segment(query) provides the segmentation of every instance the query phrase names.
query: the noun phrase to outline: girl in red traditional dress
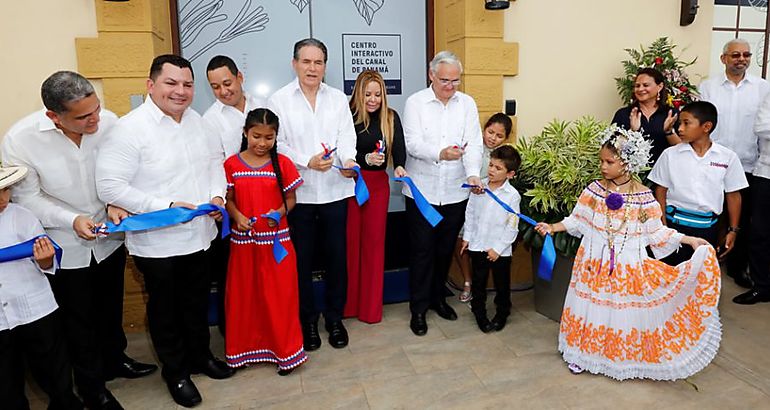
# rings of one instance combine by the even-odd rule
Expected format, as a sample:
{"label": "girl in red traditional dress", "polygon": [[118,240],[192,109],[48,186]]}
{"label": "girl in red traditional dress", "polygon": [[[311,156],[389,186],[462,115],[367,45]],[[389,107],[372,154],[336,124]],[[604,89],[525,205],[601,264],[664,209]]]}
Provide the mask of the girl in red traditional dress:
{"label": "girl in red traditional dress", "polygon": [[[228,325],[225,341],[226,358],[230,367],[239,367],[249,363],[270,362],[278,364],[278,375],[287,375],[308,359],[303,347],[303,338],[299,320],[299,311],[296,257],[290,238],[286,215],[295,205],[295,189],[302,184],[303,180],[290,159],[277,153],[276,138],[280,120],[271,110],[259,108],[247,114],[244,130],[248,149],[227,159],[224,164],[228,185],[226,209],[230,215],[232,229],[225,304],[226,321]],[[286,252],[281,255],[281,246]],[[266,216],[272,213],[273,218]]]}

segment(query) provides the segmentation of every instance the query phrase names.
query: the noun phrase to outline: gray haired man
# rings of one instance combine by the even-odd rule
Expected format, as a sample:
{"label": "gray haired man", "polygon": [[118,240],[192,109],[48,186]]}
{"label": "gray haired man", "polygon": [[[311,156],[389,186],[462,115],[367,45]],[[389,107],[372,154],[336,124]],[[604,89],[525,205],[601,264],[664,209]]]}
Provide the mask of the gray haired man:
{"label": "gray haired man", "polygon": [[[2,160],[4,164],[27,166],[30,175],[13,191],[13,201],[31,210],[42,223],[48,235],[64,249],[61,267],[51,281],[56,300],[61,309],[65,333],[77,388],[87,408],[120,408],[120,405],[105,386],[105,381],[116,377],[137,378],[152,373],[158,366],[136,362],[124,354],[127,343],[122,327],[123,285],[126,256],[122,236],[97,237],[92,231],[95,226],[106,221],[109,212],[97,196],[94,173],[97,151],[105,133],[117,120],[115,114],[103,109],[92,85],[82,75],[68,71],[58,71],[42,83],[41,94],[45,108],[22,119],[9,129],[2,142]],[[110,208],[110,218],[117,222],[125,212],[117,208]]]}

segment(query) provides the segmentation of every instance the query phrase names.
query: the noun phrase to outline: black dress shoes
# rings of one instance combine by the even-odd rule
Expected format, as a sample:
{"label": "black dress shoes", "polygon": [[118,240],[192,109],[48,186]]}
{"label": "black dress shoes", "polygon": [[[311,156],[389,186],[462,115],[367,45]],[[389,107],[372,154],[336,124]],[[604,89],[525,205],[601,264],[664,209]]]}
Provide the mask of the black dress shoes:
{"label": "black dress shoes", "polygon": [[747,305],[751,305],[762,302],[770,302],[770,292],[755,290],[751,290],[749,291],[738,295],[733,298],[733,302],[737,304]]}
{"label": "black dress shoes", "polygon": [[476,317],[476,322],[479,329],[484,333],[488,333],[494,330],[495,330],[495,325],[490,322],[486,315],[479,315],[477,316]]}
{"label": "black dress shoes", "polygon": [[349,342],[349,337],[347,332],[341,320],[326,325],[326,329],[329,334],[328,342],[331,346],[338,349],[343,348],[347,346]]}
{"label": "black dress shoes", "polygon": [[491,322],[491,323],[494,327],[495,332],[496,331],[501,331],[505,326],[509,315],[508,314],[504,314],[496,313]]}
{"label": "black dress shoes", "polygon": [[153,373],[158,369],[158,366],[153,364],[148,364],[139,362],[127,356],[124,356],[123,361],[118,366],[111,369],[105,369],[105,380],[109,381],[119,377],[123,378],[132,379],[143,377]]}
{"label": "black dress shoes", "polygon": [[172,397],[176,403],[184,407],[192,407],[202,402],[202,399],[198,390],[189,377],[186,377],[182,379],[174,381],[168,381],[167,384],[168,389]]}
{"label": "black dress shoes", "polygon": [[216,379],[218,380],[230,378],[235,373],[234,369],[230,367],[224,362],[218,359],[211,357],[204,362],[198,365],[193,371],[194,374],[202,373],[212,379]]}
{"label": "black dress shoes", "polygon": [[417,336],[422,336],[426,334],[428,329],[425,313],[413,313],[410,322],[410,328],[413,333]]}
{"label": "black dress shoes", "polygon": [[452,321],[457,320],[457,315],[453,308],[444,301],[442,301],[437,304],[431,306],[430,308],[436,312],[441,318]]}
{"label": "black dress shoes", "polygon": [[318,324],[314,322],[302,325],[304,350],[307,351],[313,351],[319,349],[321,345],[321,340],[318,329]]}
{"label": "black dress shoes", "polygon": [[97,394],[82,394],[83,403],[87,408],[95,410],[97,409],[102,410],[122,410],[123,408],[109,390],[105,389]]}

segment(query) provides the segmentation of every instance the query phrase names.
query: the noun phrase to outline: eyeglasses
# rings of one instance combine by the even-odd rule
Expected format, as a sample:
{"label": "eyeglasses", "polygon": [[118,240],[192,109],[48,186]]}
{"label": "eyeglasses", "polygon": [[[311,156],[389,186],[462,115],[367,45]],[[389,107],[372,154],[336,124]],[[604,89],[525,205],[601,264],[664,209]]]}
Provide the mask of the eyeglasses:
{"label": "eyeglasses", "polygon": [[739,59],[742,55],[742,57],[747,59],[752,57],[752,53],[750,52],[745,52],[741,53],[739,52],[735,52],[728,55],[733,59]]}
{"label": "eyeglasses", "polygon": [[444,86],[449,86],[450,84],[455,87],[459,86],[461,82],[460,78],[455,80],[445,79],[439,78],[438,80],[441,85]]}

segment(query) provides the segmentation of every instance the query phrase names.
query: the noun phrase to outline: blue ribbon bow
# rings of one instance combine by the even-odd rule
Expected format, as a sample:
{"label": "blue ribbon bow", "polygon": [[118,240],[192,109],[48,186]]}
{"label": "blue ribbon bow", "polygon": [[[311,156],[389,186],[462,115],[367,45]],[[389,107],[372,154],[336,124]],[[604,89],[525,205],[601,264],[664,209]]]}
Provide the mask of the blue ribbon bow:
{"label": "blue ribbon bow", "polygon": [[431,226],[434,227],[442,221],[443,217],[426,199],[416,186],[411,178],[407,176],[403,177],[395,177],[393,180],[405,183],[409,188],[412,194],[414,202],[418,209]]}
{"label": "blue ribbon bow", "polygon": [[105,222],[102,226],[97,228],[95,232],[107,234],[117,232],[127,232],[148,230],[170,226],[187,222],[199,216],[207,215],[212,212],[219,211],[223,217],[221,238],[224,238],[230,234],[230,228],[229,215],[223,207],[216,205],[207,203],[199,205],[194,209],[190,209],[182,207],[173,207],[157,211],[133,215],[122,220],[119,224],[115,224],[110,221]]}
{"label": "blue ribbon bow", "polygon": [[45,237],[49,239],[53,247],[54,247],[56,260],[59,266],[61,265],[62,252],[62,248],[49,237],[46,235],[40,235],[21,243],[0,249],[0,263],[33,257],[33,248],[35,241],[39,238]]}
{"label": "blue ribbon bow", "polygon": [[[547,281],[552,281],[552,273],[556,258],[556,253],[551,234],[546,234],[544,240],[540,261],[538,265],[538,277]],[[484,191],[504,209],[508,212],[516,215],[522,220],[534,226],[538,224],[536,221],[529,217],[513,210],[510,206],[498,197],[488,188],[484,188]],[[477,188],[477,185],[463,184],[461,188]]]}
{"label": "blue ribbon bow", "polygon": [[279,264],[288,254],[288,252],[285,248],[280,242],[278,231],[278,225],[281,218],[281,214],[277,211],[273,211],[259,216],[273,220],[276,224],[276,228],[275,233],[273,240],[272,250],[275,261]]}
{"label": "blue ribbon bow", "polygon": [[370,195],[368,188],[365,182],[361,171],[360,166],[356,165],[351,168],[346,168],[333,165],[333,167],[340,170],[351,171],[356,172],[355,193],[356,200],[359,206],[361,206],[369,199]]}

